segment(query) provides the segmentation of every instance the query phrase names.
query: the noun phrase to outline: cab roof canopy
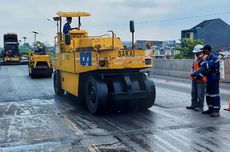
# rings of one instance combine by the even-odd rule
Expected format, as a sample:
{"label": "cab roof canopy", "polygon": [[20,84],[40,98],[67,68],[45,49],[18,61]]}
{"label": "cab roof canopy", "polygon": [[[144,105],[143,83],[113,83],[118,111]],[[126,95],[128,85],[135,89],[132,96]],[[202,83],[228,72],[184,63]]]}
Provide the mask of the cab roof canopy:
{"label": "cab roof canopy", "polygon": [[82,12],[63,12],[59,11],[61,12],[57,12],[57,15],[61,17],[82,17],[91,16],[91,14],[90,13]]}

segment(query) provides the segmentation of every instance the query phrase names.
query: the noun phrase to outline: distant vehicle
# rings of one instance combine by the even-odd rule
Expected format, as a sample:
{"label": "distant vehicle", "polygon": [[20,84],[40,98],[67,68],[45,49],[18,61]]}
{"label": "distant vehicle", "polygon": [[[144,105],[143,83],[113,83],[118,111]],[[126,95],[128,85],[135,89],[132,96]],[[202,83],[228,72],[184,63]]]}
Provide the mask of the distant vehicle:
{"label": "distant vehicle", "polygon": [[34,49],[34,50],[29,53],[28,58],[28,72],[29,74],[32,78],[37,77],[52,77],[53,70],[51,62],[50,56],[49,52],[48,55],[45,49],[45,46],[43,45],[38,44]]}
{"label": "distant vehicle", "polygon": [[6,35],[5,33],[3,37],[4,41],[4,48],[2,52],[1,51],[1,55],[3,62],[18,63],[20,62],[20,57],[21,59],[19,51],[19,45],[18,41],[17,34],[13,33],[7,33]]}
{"label": "distant vehicle", "polygon": [[[54,90],[56,95],[60,96],[64,95],[65,91],[79,97],[80,100],[86,103],[88,110],[93,114],[106,111],[110,109],[112,103],[123,103],[127,105],[136,106],[140,107],[142,109],[150,108],[155,102],[155,83],[146,76],[147,75],[139,70],[152,67],[153,63],[152,55],[153,56],[152,51],[140,50],[134,49],[134,45],[132,45],[132,49],[125,49],[119,37],[117,37],[113,31],[109,31],[113,35],[110,37],[100,36],[94,37],[90,37],[87,32],[79,27],[81,26],[80,19],[82,17],[90,16],[90,13],[81,12],[58,12],[54,20],[57,21],[58,29],[56,38],[57,40],[54,58],[54,65],[55,69],[53,78]],[[62,17],[74,17],[78,18],[78,23],[77,28],[72,28],[66,34],[62,33]],[[134,22],[130,21],[130,31],[134,34]]]}

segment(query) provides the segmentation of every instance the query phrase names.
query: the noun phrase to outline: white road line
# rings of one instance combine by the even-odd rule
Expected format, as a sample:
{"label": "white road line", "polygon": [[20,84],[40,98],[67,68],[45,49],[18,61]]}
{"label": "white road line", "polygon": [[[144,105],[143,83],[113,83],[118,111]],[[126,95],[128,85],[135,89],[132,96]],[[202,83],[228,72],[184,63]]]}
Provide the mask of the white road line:
{"label": "white road line", "polygon": [[159,143],[155,143],[156,145],[157,146],[167,152],[172,152],[160,144]]}
{"label": "white road line", "polygon": [[187,142],[191,142],[191,140],[181,135],[173,133],[172,131],[171,134],[180,138],[183,140],[185,140]]}
{"label": "white road line", "polygon": [[[72,122],[70,119],[63,114],[56,114],[61,118],[66,122],[67,122],[67,125],[74,131],[76,135],[83,135],[84,137],[84,134],[78,126],[73,123]],[[92,145],[88,143],[90,143],[89,139],[83,137],[83,139],[86,141],[82,141],[82,144],[86,146],[87,146],[88,150],[91,152],[100,152],[100,150],[95,146],[97,145]]]}
{"label": "white road line", "polygon": [[102,119],[105,121],[119,130],[122,130],[120,131],[124,132],[126,131],[121,128],[117,126],[117,125],[106,119]]}
{"label": "white road line", "polygon": [[12,104],[12,103],[13,102],[9,103],[5,112],[8,112],[9,109]]}
{"label": "white road line", "polygon": [[75,124],[71,122],[72,121],[68,119],[70,118],[68,118],[63,114],[58,114],[60,118],[61,117],[66,123],[67,121],[67,125],[72,128],[75,133],[75,134],[79,135],[83,135],[84,134],[80,129],[80,128],[75,125]]}
{"label": "white road line", "polygon": [[162,132],[164,133],[171,137],[172,138],[178,141],[184,145],[187,146],[191,146],[189,144],[175,136],[171,134],[167,131],[164,131],[166,132]]}
{"label": "white road line", "polygon": [[155,138],[166,145],[172,149],[177,152],[182,152],[182,151],[173,146],[165,140],[158,136],[159,135],[154,135]]}
{"label": "white road line", "polygon": [[97,145],[89,145],[88,147],[89,151],[94,152],[102,152],[95,146]]}

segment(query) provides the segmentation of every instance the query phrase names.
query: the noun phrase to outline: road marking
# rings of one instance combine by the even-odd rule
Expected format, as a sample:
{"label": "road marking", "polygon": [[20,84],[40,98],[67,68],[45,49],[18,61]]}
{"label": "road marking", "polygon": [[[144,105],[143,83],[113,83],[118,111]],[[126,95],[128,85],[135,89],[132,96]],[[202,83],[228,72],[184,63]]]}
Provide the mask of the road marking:
{"label": "road marking", "polygon": [[155,143],[157,146],[167,152],[172,152],[160,144],[159,143]]}
{"label": "road marking", "polygon": [[172,138],[178,141],[184,145],[187,146],[191,146],[189,144],[180,139],[174,135],[170,134],[168,131],[164,131],[166,132],[162,132],[164,133],[171,137]]}
{"label": "road marking", "polygon": [[8,112],[9,109],[12,104],[12,103],[13,102],[9,103],[5,112]]}
{"label": "road marking", "polygon": [[89,145],[88,148],[91,152],[102,152],[95,146],[97,145]]}
{"label": "road marking", "polygon": [[65,114],[60,113],[56,115],[61,116],[59,117],[63,119],[61,120],[64,120],[70,128],[72,128],[75,133],[75,134],[80,135],[84,134],[80,129],[80,128],[75,125],[75,124],[71,122],[71,120],[64,115]]}
{"label": "road marking", "polygon": [[63,114],[61,113],[56,114],[63,120],[66,122],[67,126],[68,126],[74,131],[76,135],[83,135],[83,139],[84,139],[82,142],[82,144],[86,146],[90,152],[100,152],[100,150],[95,146],[97,145],[93,145],[89,144],[90,142],[90,141],[87,136],[84,135],[83,131],[81,131],[81,129],[76,125],[67,117]]}
{"label": "road marking", "polygon": [[169,143],[163,139],[156,135],[154,135],[155,138],[163,143],[175,151],[179,152],[183,152],[182,151],[173,146]]}
{"label": "road marking", "polygon": [[184,140],[188,142],[191,142],[191,140],[181,135],[171,132],[171,134],[174,134],[172,135],[179,137],[180,139],[181,137],[183,141]]}
{"label": "road marking", "polygon": [[106,119],[102,119],[105,121],[119,130],[123,131],[121,132],[126,132],[126,131],[119,127],[117,125],[110,121]]}

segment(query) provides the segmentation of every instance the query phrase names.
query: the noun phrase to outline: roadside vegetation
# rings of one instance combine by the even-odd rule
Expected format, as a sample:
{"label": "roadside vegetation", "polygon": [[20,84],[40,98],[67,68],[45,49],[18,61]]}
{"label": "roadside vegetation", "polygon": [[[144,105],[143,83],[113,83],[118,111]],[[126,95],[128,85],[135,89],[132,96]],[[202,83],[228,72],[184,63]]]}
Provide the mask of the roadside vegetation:
{"label": "roadside vegetation", "polygon": [[182,39],[180,39],[181,43],[181,46],[177,46],[176,49],[177,50],[181,51],[180,52],[179,54],[175,55],[175,57],[173,58],[178,59],[193,59],[194,57],[194,53],[192,52],[195,45],[199,44],[203,44],[202,40],[200,39],[194,40],[186,38]]}
{"label": "roadside vegetation", "polygon": [[19,51],[20,55],[24,55],[26,56],[30,53],[28,52],[32,50],[21,50]]}

